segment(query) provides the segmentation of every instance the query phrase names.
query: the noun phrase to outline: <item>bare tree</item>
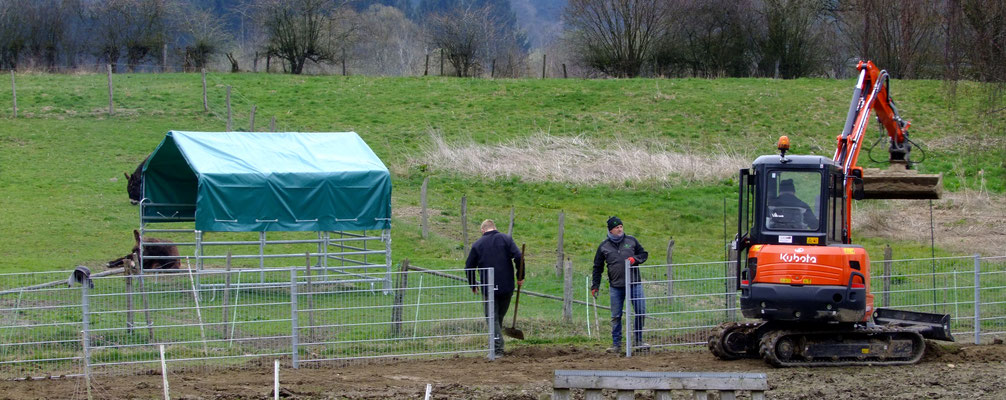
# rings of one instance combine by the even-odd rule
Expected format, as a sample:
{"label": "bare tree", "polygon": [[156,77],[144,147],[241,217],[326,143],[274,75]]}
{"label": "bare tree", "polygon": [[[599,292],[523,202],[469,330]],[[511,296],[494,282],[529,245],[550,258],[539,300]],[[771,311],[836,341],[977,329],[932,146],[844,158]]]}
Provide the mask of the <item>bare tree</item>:
{"label": "bare tree", "polygon": [[655,58],[659,64],[671,66],[672,72],[680,72],[695,76],[711,77],[728,76],[738,77],[750,76],[756,59],[753,28],[756,12],[750,0],[682,0],[673,3],[672,13],[678,23],[672,27],[671,34],[661,41]]}
{"label": "bare tree", "polygon": [[453,67],[458,77],[469,77],[477,75],[484,67],[484,63],[489,53],[491,44],[496,39],[494,35],[497,31],[495,21],[489,7],[458,7],[447,13],[438,13],[430,15],[426,28],[429,39],[433,47],[445,50],[446,58]]}
{"label": "bare tree", "polygon": [[188,7],[178,14],[173,23],[181,35],[178,44],[184,47],[183,62],[184,69],[188,71],[197,71],[207,66],[213,56],[222,52],[231,42],[232,38],[221,19],[210,10],[193,7]]}
{"label": "bare tree", "polygon": [[837,15],[842,22],[843,30],[849,39],[849,43],[860,44],[854,53],[858,58],[872,60],[883,67],[895,78],[922,78],[939,76],[942,70],[934,67],[932,60],[939,59],[940,51],[938,38],[942,17],[939,12],[943,0],[926,0],[910,1],[888,0],[850,0],[838,9]]}
{"label": "bare tree", "polygon": [[823,0],[765,0],[761,12],[765,32],[758,42],[761,58],[758,66],[765,76],[776,76],[787,79],[807,76],[818,70],[823,58],[822,37],[823,19],[826,10]]}
{"label": "bare tree", "polygon": [[642,64],[652,57],[655,44],[668,32],[669,17],[667,0],[570,0],[563,14],[563,19],[569,31],[568,38],[572,40],[579,53],[587,64],[609,75],[619,77],[633,77],[639,74]]}
{"label": "bare tree", "polygon": [[361,67],[367,74],[400,76],[422,74],[423,48],[422,33],[418,25],[408,19],[402,11],[394,7],[374,4],[360,15],[361,27],[353,52],[360,61]]}
{"label": "bare tree", "polygon": [[301,74],[307,62],[321,63],[336,60],[339,56],[353,30],[353,26],[341,15],[349,0],[258,0],[255,4],[258,18],[265,30],[267,39],[266,52],[275,55],[288,63],[292,74]]}
{"label": "bare tree", "polygon": [[5,68],[13,69],[17,67],[22,53],[27,45],[29,28],[24,17],[24,13],[28,10],[29,6],[28,0],[0,0],[0,67]]}

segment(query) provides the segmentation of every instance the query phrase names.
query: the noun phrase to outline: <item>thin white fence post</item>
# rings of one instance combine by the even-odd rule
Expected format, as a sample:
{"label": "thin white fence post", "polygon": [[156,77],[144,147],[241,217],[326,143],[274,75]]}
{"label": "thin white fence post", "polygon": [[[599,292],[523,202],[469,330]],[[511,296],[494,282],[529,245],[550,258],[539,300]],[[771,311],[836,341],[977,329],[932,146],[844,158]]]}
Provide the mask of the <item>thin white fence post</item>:
{"label": "thin white fence post", "polygon": [[981,324],[980,314],[981,308],[980,294],[981,284],[980,276],[981,274],[981,259],[979,254],[975,254],[974,257],[974,344],[980,344]]}
{"label": "thin white fence post", "polygon": [[165,400],[170,400],[169,387],[167,376],[166,362],[165,353],[165,347],[162,343],[159,347],[160,355],[160,359],[162,371],[163,395]]}
{"label": "thin white fence post", "polygon": [[277,358],[274,361],[274,400],[278,400],[280,397],[279,390],[280,392],[279,380],[279,376],[280,362]]}

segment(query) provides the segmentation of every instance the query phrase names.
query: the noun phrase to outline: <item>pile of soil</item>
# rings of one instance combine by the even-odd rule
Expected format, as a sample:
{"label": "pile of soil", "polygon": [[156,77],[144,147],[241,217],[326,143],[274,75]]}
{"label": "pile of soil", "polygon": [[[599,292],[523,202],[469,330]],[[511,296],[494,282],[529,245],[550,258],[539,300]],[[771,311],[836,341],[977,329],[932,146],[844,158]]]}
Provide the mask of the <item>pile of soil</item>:
{"label": "pile of soil", "polygon": [[[318,366],[293,370],[285,364],[280,373],[281,397],[293,399],[383,399],[422,398],[427,384],[432,384],[432,399],[550,399],[553,371],[557,369],[578,369],[707,372],[766,372],[771,389],[766,396],[773,399],[827,399],[1006,398],[1006,345],[939,345],[931,346],[925,359],[917,365],[890,367],[856,367],[775,369],[760,360],[721,361],[699,348],[656,351],[627,358],[605,353],[602,349],[565,346],[532,346],[519,348],[495,361],[473,357],[455,357],[431,360],[395,360],[338,366]],[[175,399],[272,399],[272,360],[261,360],[238,367],[169,371],[170,396]],[[98,375],[94,377],[92,395],[96,398],[157,398],[163,396],[162,378],[159,373],[136,375]],[[0,398],[24,399],[31,398],[84,399],[87,395],[82,379],[42,380],[0,382]],[[636,399],[653,399],[652,393],[636,392]]]}

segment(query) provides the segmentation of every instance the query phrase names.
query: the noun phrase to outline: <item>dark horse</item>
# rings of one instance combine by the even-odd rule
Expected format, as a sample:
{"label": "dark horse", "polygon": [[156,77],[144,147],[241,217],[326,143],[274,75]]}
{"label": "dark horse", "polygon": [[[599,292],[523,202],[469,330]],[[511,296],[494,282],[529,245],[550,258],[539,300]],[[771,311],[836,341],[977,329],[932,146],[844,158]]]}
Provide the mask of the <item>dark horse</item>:
{"label": "dark horse", "polygon": [[131,204],[136,205],[142,198],[141,186],[142,182],[142,172],[143,166],[149,158],[149,154],[143,161],[141,161],[134,171],[133,175],[123,172],[127,180],[127,191]]}
{"label": "dark horse", "polygon": [[[145,244],[143,250],[144,257],[143,264],[143,269],[175,269],[179,268],[179,253],[176,245],[155,245]],[[134,256],[139,258],[139,250],[140,236],[138,231],[134,229],[134,237],[136,242],[130,254],[128,254],[115,260],[110,261],[105,265],[109,268],[126,267],[135,268],[133,262]],[[152,238],[147,237],[146,243],[171,243],[171,240]],[[147,258],[148,256],[161,257],[173,257],[162,259],[153,259]]]}

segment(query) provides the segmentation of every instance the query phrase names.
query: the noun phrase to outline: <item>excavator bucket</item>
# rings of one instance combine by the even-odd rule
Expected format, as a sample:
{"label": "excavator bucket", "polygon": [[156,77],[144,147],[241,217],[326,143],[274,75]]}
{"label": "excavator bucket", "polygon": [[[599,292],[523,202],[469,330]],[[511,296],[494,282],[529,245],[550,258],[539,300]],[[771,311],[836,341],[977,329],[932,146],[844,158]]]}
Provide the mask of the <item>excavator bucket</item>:
{"label": "excavator bucket", "polygon": [[919,174],[918,171],[906,169],[903,165],[894,164],[887,170],[868,168],[863,170],[863,199],[940,199],[942,192],[942,174]]}

